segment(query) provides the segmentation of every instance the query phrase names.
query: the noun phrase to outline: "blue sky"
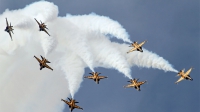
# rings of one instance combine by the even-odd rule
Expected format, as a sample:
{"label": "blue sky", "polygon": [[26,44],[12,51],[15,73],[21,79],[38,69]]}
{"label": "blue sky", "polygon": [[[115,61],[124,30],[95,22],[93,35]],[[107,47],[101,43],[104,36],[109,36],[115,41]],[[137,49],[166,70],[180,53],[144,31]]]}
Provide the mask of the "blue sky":
{"label": "blue sky", "polygon": [[[173,83],[179,78],[172,72],[164,72],[163,70],[132,67],[132,76],[141,80],[146,80],[149,82],[141,87],[141,93],[131,88],[124,89],[123,86],[127,84],[128,78],[126,78],[120,73],[114,69],[96,68],[94,69],[96,70],[109,77],[109,78],[101,81],[99,85],[90,80],[84,80],[79,90],[75,95],[75,99],[79,101],[79,105],[84,108],[84,112],[130,112],[134,111],[141,112],[186,112],[191,111],[196,112],[200,111],[199,104],[200,104],[199,97],[199,82],[200,54],[199,50],[200,46],[199,25],[200,15],[199,4],[199,0],[184,0],[178,1],[170,0],[166,1],[162,0],[101,0],[102,1],[96,0],[53,0],[51,1],[59,7],[59,15],[64,16],[68,13],[75,15],[89,14],[89,13],[93,12],[99,15],[107,16],[119,22],[126,30],[129,34],[132,41],[138,41],[149,40],[143,47],[157,54],[167,60],[173,65],[175,69],[179,70],[184,68],[189,69],[191,66],[195,68],[191,73],[191,77],[195,80],[191,81],[182,81],[177,85]],[[33,2],[32,0],[20,0],[16,1],[6,0],[0,0],[0,12],[2,13],[6,8],[13,9],[23,8],[24,6]],[[87,68],[84,75],[87,75],[91,71]],[[111,41],[123,42],[114,39]],[[65,112],[69,111],[66,105]],[[80,110],[74,110],[74,112],[82,111]]]}

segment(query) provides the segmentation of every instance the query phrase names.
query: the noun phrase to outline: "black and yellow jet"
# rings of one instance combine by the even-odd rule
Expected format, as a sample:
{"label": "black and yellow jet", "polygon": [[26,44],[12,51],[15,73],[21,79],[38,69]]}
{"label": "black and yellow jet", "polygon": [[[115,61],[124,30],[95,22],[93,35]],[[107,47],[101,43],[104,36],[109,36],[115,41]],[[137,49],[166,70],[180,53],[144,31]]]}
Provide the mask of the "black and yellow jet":
{"label": "black and yellow jet", "polygon": [[41,56],[42,60],[41,60],[35,56],[34,56],[37,60],[38,61],[40,66],[40,70],[41,70],[46,67],[47,68],[52,70],[53,72],[53,69],[45,63],[50,63],[48,60]]}
{"label": "black and yellow jet", "polygon": [[102,73],[95,72],[91,72],[93,73],[88,73],[92,75],[90,76],[86,76],[83,78],[93,79],[98,85],[100,80],[101,79],[108,78],[105,76],[100,76],[98,75]]}
{"label": "black and yellow jet", "polygon": [[48,25],[44,25],[46,24],[41,22],[43,21],[39,21],[42,23],[40,23],[34,18],[38,24],[40,29],[38,30],[40,31],[42,31],[46,32],[50,37],[50,34],[45,30],[49,28],[45,27]]}
{"label": "black and yellow jet", "polygon": [[127,85],[128,86],[123,86],[126,88],[133,87],[139,91],[140,91],[140,86],[145,83],[148,81],[146,81],[138,82],[139,79],[134,79],[136,78],[132,79],[129,81],[128,82],[132,83]]}
{"label": "black and yellow jet", "polygon": [[10,26],[7,20],[7,17],[6,19],[6,26],[7,24],[5,31],[9,33],[11,39],[12,41],[12,38],[11,31],[14,35],[13,30],[15,30],[11,27],[13,27],[10,22]]}
{"label": "black and yellow jet", "polygon": [[142,52],[143,52],[142,47],[147,41],[143,41],[142,43],[138,44],[138,43],[134,41],[131,45],[131,46],[128,47],[135,47],[133,48],[126,53],[128,53],[136,50]]}
{"label": "black and yellow jet", "polygon": [[61,101],[64,101],[69,107],[71,112],[73,111],[73,109],[77,108],[78,109],[82,109],[82,110],[84,109],[76,105],[76,103],[80,103],[75,100],[71,98],[67,98],[69,99],[69,101],[61,99]]}
{"label": "black and yellow jet", "polygon": [[175,82],[176,84],[185,79],[187,80],[191,80],[192,81],[193,80],[190,75],[189,75],[193,68],[192,67],[186,72],[184,72],[185,70],[186,69],[180,70],[180,73],[179,71],[177,76],[180,76],[180,78]]}

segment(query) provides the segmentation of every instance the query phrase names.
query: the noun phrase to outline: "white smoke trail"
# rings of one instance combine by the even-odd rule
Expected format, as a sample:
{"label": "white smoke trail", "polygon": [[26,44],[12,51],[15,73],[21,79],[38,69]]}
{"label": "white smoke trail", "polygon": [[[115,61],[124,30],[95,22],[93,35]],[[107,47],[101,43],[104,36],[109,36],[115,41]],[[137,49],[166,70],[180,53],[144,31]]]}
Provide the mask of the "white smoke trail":
{"label": "white smoke trail", "polygon": [[[144,53],[134,52],[127,54],[126,53],[129,49],[128,44],[120,44],[111,42],[105,35],[110,34],[126,42],[131,42],[127,33],[123,27],[118,23],[106,17],[95,15],[91,15],[64,17],[58,17],[58,7],[52,3],[44,1],[40,1],[27,6],[23,9],[11,11],[7,10],[2,14],[0,16],[0,29],[5,29],[5,18],[7,17],[9,22],[11,22],[14,27],[13,41],[12,42],[7,32],[0,30],[0,72],[1,76],[0,81],[0,88],[1,92],[0,99],[0,112],[62,112],[65,103],[60,101],[61,98],[66,98],[70,93],[73,98],[76,92],[77,92],[80,86],[84,72],[84,68],[89,67],[93,72],[95,67],[113,68],[124,74],[126,77],[131,78],[131,66],[148,67],[157,68],[166,71],[170,71],[177,72],[167,61],[155,54],[144,49]],[[34,55],[38,56],[43,54],[48,55],[48,60],[53,62],[49,64],[54,70],[53,72],[47,69],[46,68],[40,71],[38,63],[33,57]],[[37,24],[34,19],[35,18],[46,23],[49,30],[47,31],[51,34],[50,38],[45,32],[40,32]]]}
{"label": "white smoke trail", "polygon": [[45,58],[46,56],[46,55],[52,51],[54,51],[52,50],[56,47],[57,43],[57,40],[52,36],[45,36],[41,38],[41,44],[45,54]]}
{"label": "white smoke trail", "polygon": [[60,59],[60,60],[59,64],[61,68],[64,72],[66,76],[66,78],[68,81],[69,88],[72,98],[74,98],[74,95],[78,90],[83,79],[82,79],[84,72],[85,65],[84,64],[81,59],[72,52],[69,53],[71,54],[66,55]]}
{"label": "white smoke trail", "polygon": [[161,70],[175,72],[179,72],[173,68],[171,64],[169,64],[169,62],[164,59],[156,54],[149,51],[143,48],[143,52],[142,53],[137,51],[132,52],[128,54],[126,52],[131,49],[130,48],[128,44],[123,44],[113,43],[114,46],[120,50],[127,59],[127,62],[128,60],[130,66],[134,66],[150,68],[150,67],[152,68],[156,68]]}
{"label": "white smoke trail", "polygon": [[[56,71],[56,74],[50,71],[46,70],[40,71],[39,68],[38,64],[33,57],[33,52],[29,49],[33,49],[35,48],[40,52],[42,51],[36,47],[31,45],[31,46],[27,45],[21,49],[18,49],[16,53],[14,55],[10,55],[3,58],[1,57],[0,62],[1,60],[1,67],[0,71],[1,75],[0,82],[1,93],[0,98],[1,99],[0,104],[0,111],[5,112],[11,112],[9,111],[18,112],[41,112],[45,111],[52,112],[59,111],[61,112],[65,105],[61,103],[60,98],[66,98],[68,95],[68,90],[62,88],[67,86],[66,80],[64,80],[64,75],[58,75],[62,73],[60,72]],[[49,106],[52,108],[45,108],[42,106]],[[12,106],[12,108],[9,107]]]}
{"label": "white smoke trail", "polygon": [[73,16],[69,14],[66,15],[67,19],[78,26],[81,26],[82,28],[88,30],[86,31],[91,31],[101,33],[107,35],[111,35],[119,39],[121,39],[125,42],[127,42],[132,43],[132,42],[129,38],[129,36],[125,29],[116,21],[113,20],[108,17],[102,16],[100,16],[94,13],[92,13],[88,15],[77,15]]}
{"label": "white smoke trail", "polygon": [[82,30],[64,18],[60,18],[58,17],[56,21],[55,21],[51,24],[48,25],[52,27],[57,27],[62,24],[62,28],[58,29],[60,30],[55,30],[51,31],[52,33],[56,35],[57,40],[59,44],[59,49],[62,49],[64,53],[66,49],[68,49],[76,53],[88,66],[91,70],[92,71],[94,72],[93,63],[93,57],[90,51],[90,47],[87,43],[87,38],[85,36],[88,34]]}
{"label": "white smoke trail", "polygon": [[[7,17],[9,22],[12,22],[14,29],[13,41],[12,42],[7,32],[0,30],[0,43],[1,43],[0,47],[2,51],[0,61],[1,61],[0,66],[0,71],[1,75],[0,82],[0,88],[1,92],[0,99],[0,111],[3,112],[56,112],[54,111],[61,112],[64,108],[64,104],[59,100],[62,98],[66,98],[69,94],[68,90],[62,88],[67,88],[67,85],[64,75],[58,75],[62,73],[61,71],[56,71],[52,72],[47,70],[40,71],[37,61],[33,57],[33,55],[37,55],[42,54],[40,44],[41,32],[38,31],[38,27],[35,23],[34,18],[25,14],[30,14],[31,11],[34,12],[36,8],[35,7],[47,7],[51,9],[56,6],[51,3],[47,2],[40,1],[42,2],[33,3],[34,7],[32,5],[27,6],[27,8],[33,7],[27,12],[26,8],[22,10],[9,11],[9,10],[0,15],[0,28],[5,30],[5,18]],[[45,9],[39,12],[35,12],[35,14],[42,12],[45,12]],[[55,56],[53,57],[59,58],[59,56]],[[49,14],[52,14],[51,10]],[[43,47],[48,47],[47,45]],[[47,19],[45,20],[51,20]],[[48,18],[52,17],[47,17]]]}
{"label": "white smoke trail", "polygon": [[95,56],[95,66],[97,67],[102,66],[100,67],[110,68],[114,68],[116,69],[130,79],[132,79],[130,67],[124,56],[119,52],[117,48],[112,45],[111,41],[106,38],[102,35],[97,33],[91,33],[91,34],[87,36],[89,41],[88,44],[89,44],[94,47],[92,47],[92,51]]}

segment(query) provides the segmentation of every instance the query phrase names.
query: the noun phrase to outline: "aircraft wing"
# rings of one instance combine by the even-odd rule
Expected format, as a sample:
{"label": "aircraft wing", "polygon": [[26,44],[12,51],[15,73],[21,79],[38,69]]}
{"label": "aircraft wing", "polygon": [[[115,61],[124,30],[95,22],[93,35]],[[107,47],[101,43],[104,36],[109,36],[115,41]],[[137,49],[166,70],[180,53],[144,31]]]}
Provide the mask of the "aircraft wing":
{"label": "aircraft wing", "polygon": [[145,81],[141,81],[143,82],[138,82],[139,85],[141,85],[147,82]]}
{"label": "aircraft wing", "polygon": [[137,48],[135,47],[133,48],[127,52],[127,53],[137,50]]}
{"label": "aircraft wing", "polygon": [[11,38],[12,41],[12,38],[11,31],[8,32]]}
{"label": "aircraft wing", "polygon": [[34,18],[38,24],[40,27],[40,23]]}
{"label": "aircraft wing", "polygon": [[184,79],[185,78],[181,77],[175,82],[176,84]]}
{"label": "aircraft wing", "polygon": [[63,101],[68,105],[70,106],[70,103],[68,101],[64,100],[61,101]]}
{"label": "aircraft wing", "polygon": [[45,32],[50,36],[51,35],[47,32],[45,28],[42,30]]}
{"label": "aircraft wing", "polygon": [[40,64],[41,62],[41,60],[35,56],[34,56],[37,60]]}
{"label": "aircraft wing", "polygon": [[192,69],[191,67],[184,75],[184,76],[188,76],[190,73]]}
{"label": "aircraft wing", "polygon": [[100,80],[101,79],[108,78],[105,76],[98,76]]}
{"label": "aircraft wing", "polygon": [[140,46],[140,47],[144,45],[146,41],[144,41],[138,45]]}
{"label": "aircraft wing", "polygon": [[46,64],[45,63],[45,67],[52,70],[53,72],[53,69],[49,66]]}
{"label": "aircraft wing", "polygon": [[134,87],[133,84],[129,84],[123,87],[127,88]]}
{"label": "aircraft wing", "polygon": [[75,104],[74,108],[82,109],[82,110],[84,109],[80,107],[76,105]]}
{"label": "aircraft wing", "polygon": [[93,76],[86,76],[83,78],[93,79]]}
{"label": "aircraft wing", "polygon": [[6,17],[6,25],[9,26],[7,19]]}

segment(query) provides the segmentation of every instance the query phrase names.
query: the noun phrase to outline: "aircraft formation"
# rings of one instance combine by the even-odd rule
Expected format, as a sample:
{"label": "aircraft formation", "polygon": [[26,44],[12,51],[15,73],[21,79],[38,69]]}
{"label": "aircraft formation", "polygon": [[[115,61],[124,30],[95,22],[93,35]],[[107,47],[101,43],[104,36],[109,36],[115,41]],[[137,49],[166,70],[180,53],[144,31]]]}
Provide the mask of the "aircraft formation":
{"label": "aircraft formation", "polygon": [[[191,67],[188,71],[184,72],[186,70],[184,69],[179,71],[177,75],[181,77],[174,83],[177,84],[181,81],[185,79],[186,80],[193,80],[190,75],[189,75],[193,68]],[[126,88],[134,88],[139,91],[141,91],[140,86],[146,83],[148,81],[144,81],[138,82],[139,79],[135,79],[135,78],[129,81],[127,81],[131,83],[123,87]],[[83,110],[84,109],[75,104],[78,103],[80,103],[75,100],[76,99],[68,98],[69,101],[62,99],[60,100],[66,103],[69,107],[70,111],[72,112],[75,108]],[[34,56],[34,58],[38,61],[40,66],[40,70],[44,69],[42,68],[47,68],[53,71],[53,69],[46,63],[51,63],[46,58],[40,55],[42,59],[37,58],[39,57]],[[134,47],[128,51],[127,54],[134,51],[138,51],[142,53],[143,52],[142,47],[147,41],[144,41],[139,44],[135,41],[128,47]],[[100,80],[105,78],[109,78],[106,76],[100,76],[98,75],[102,73],[95,72],[92,72],[90,76],[86,76],[83,78],[92,79],[97,83],[95,84],[99,84]],[[39,27],[39,31],[43,31],[49,35],[50,36],[46,29],[48,29],[46,24],[41,21],[39,23],[36,18],[34,18],[37,23]],[[6,27],[5,31],[8,32],[12,42],[12,37],[13,29],[14,31],[12,24],[11,26],[11,22],[10,24],[10,26],[6,17]]]}

